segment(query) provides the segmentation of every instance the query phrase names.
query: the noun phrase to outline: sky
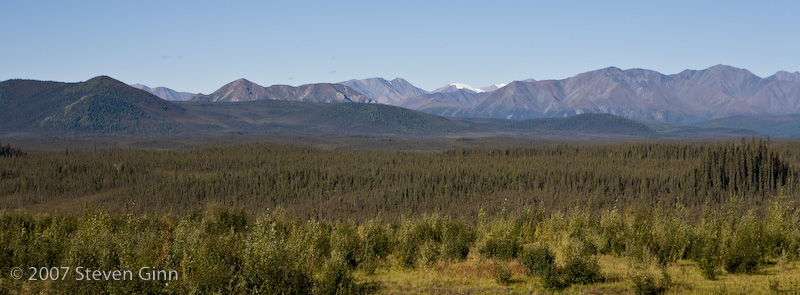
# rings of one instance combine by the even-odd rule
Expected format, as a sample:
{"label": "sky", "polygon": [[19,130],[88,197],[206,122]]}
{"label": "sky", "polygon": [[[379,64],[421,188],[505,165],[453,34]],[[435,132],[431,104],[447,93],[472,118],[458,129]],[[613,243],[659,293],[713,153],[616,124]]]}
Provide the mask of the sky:
{"label": "sky", "polygon": [[209,93],[236,79],[244,78],[264,86],[279,84],[295,85],[380,77],[388,79],[400,77],[423,89],[432,90],[449,83],[463,83],[478,87],[526,79],[561,79],[589,71],[612,66],[624,69],[645,68],[672,75],[686,69],[704,69],[719,63],[749,70],[764,78],[780,70],[799,71],[800,63],[800,1],[478,1],[378,1],[236,1],[88,1],[0,0],[0,80],[25,79],[79,82],[104,74],[129,84],[140,83],[152,87],[162,86],[193,93]]}

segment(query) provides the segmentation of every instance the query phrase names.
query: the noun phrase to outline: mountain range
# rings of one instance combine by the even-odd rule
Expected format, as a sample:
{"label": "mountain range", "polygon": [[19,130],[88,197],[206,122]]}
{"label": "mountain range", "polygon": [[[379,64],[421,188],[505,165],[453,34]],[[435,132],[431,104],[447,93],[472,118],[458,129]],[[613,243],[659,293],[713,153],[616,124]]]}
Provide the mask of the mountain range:
{"label": "mountain range", "polygon": [[371,78],[359,80],[350,80],[338,83],[347,86],[366,95],[371,99],[379,103],[400,106],[406,98],[427,94],[428,92],[422,89],[416,87],[404,79],[398,78],[388,81],[382,78]]}
{"label": "mountain range", "polygon": [[[310,84],[297,87],[278,85],[264,87],[243,79],[232,82],[209,95],[198,94],[191,99],[197,101],[245,101],[262,99],[329,102],[372,102],[403,107],[435,115],[450,117],[521,119],[563,117],[586,113],[606,113],[636,120],[678,124],[689,124],[733,116],[766,116],[795,114],[800,112],[800,72],[793,73],[781,71],[767,78],[760,78],[747,70],[718,64],[705,70],[686,70],[678,74],[668,75],[646,69],[621,69],[612,67],[591,71],[561,80],[524,80],[478,88],[463,84],[453,83],[430,92],[423,90],[400,78],[389,81],[379,78],[346,81],[334,84]],[[177,100],[154,91],[150,92],[168,100]]]}
{"label": "mountain range", "polygon": [[191,99],[195,101],[226,102],[236,102],[262,100],[280,100],[314,102],[350,102],[367,103],[374,101],[359,92],[345,85],[339,84],[322,83],[316,84],[308,84],[297,87],[286,85],[275,85],[267,87],[263,87],[245,79],[239,79],[225,85],[216,91],[208,95],[198,94]]}
{"label": "mountain range", "polygon": [[[400,78],[389,81],[381,78],[293,86],[279,85],[264,87],[244,79],[234,81],[209,94],[195,94],[189,101],[176,101],[189,95],[164,88],[150,88],[143,85],[130,86],[106,76],[99,76],[84,82],[70,83],[28,80],[0,81],[0,135],[47,136],[119,135],[123,136],[249,134],[409,136],[529,136],[585,134],[651,138],[758,135],[786,137],[800,137],[800,74],[781,72],[763,79],[746,70],[720,65],[703,70],[687,70],[674,75],[665,75],[651,70],[607,68],[582,74],[562,80],[515,81],[494,90],[480,90],[462,85],[453,89],[427,92]],[[153,94],[171,97],[173,101],[161,99]]]}
{"label": "mountain range", "polygon": [[[449,118],[427,114],[409,109],[377,103],[362,103],[368,101],[349,87],[338,84],[319,84],[297,87],[245,87],[246,92],[237,92],[240,84],[248,84],[246,80],[240,80],[224,90],[208,96],[196,95],[193,101],[166,101],[146,91],[134,88],[107,76],[99,76],[84,82],[68,83],[28,80],[11,80],[0,82],[0,123],[0,136],[16,138],[43,137],[102,137],[202,136],[250,134],[304,136],[455,137],[494,137],[498,136],[561,139],[591,138],[600,139],[628,138],[725,137],[754,134],[750,131],[717,127],[707,128],[697,127],[687,128],[645,124],[617,116],[605,114],[586,114],[562,118],[515,120],[476,118]],[[267,98],[275,93],[281,88],[295,97],[295,101]]]}

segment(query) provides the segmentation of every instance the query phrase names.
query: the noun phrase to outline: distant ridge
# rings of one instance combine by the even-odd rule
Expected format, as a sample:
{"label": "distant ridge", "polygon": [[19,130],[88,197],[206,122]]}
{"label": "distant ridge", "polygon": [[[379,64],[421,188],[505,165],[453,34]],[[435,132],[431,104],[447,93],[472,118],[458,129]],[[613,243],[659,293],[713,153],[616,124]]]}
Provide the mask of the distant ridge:
{"label": "distant ridge", "polygon": [[164,87],[159,87],[151,88],[145,85],[140,84],[136,83],[129,86],[146,91],[163,99],[169,101],[186,101],[191,99],[196,94],[187,92],[180,92]]}
{"label": "distant ridge", "polygon": [[[0,133],[133,135],[162,134],[279,133],[288,130],[313,134],[324,134],[333,129],[316,126],[320,124],[336,125],[335,130],[359,125],[353,122],[366,111],[372,119],[379,109],[401,114],[389,104],[437,116],[458,118],[449,121],[467,125],[454,128],[437,120],[436,126],[394,122],[389,119],[373,121],[374,127],[359,127],[359,134],[380,134],[379,130],[406,135],[433,134],[436,128],[479,134],[532,135],[518,124],[502,121],[509,120],[523,122],[532,119],[567,118],[555,121],[562,124],[579,117],[582,123],[607,117],[586,117],[585,114],[606,114],[645,123],[650,130],[638,128],[612,128],[617,131],[638,136],[679,136],[709,132],[722,137],[733,134],[762,134],[774,136],[800,137],[800,132],[793,131],[800,120],[800,72],[779,72],[766,78],[759,77],[747,70],[718,64],[704,70],[686,70],[672,76],[645,69],[622,69],[611,67],[584,73],[561,80],[531,80],[515,81],[491,91],[480,92],[463,87],[447,92],[426,92],[399,78],[389,81],[379,78],[295,86],[277,85],[265,87],[244,79],[234,80],[210,94],[197,94],[188,102],[171,102],[103,75],[81,83],[69,83],[28,80],[10,80],[0,83]],[[298,121],[302,113],[295,114],[298,118],[282,117],[281,121],[251,116],[236,121],[234,114],[241,111],[273,117],[285,110],[240,110],[236,108],[277,106],[273,104],[235,104],[255,101],[275,101],[317,103],[345,103],[350,110],[344,121],[341,117],[332,118],[316,111],[324,106],[297,105],[316,115],[319,120]],[[540,120],[538,125],[527,125],[534,130],[549,128],[548,135],[558,130]],[[413,112],[394,117],[433,122]],[[360,108],[369,103],[382,104],[380,109]],[[604,119],[589,124],[603,126],[614,120]],[[584,128],[578,124],[564,130],[568,133]],[[392,129],[382,124],[405,127]],[[142,85],[134,85],[143,89],[154,90]],[[335,134],[353,134],[342,131]]]}
{"label": "distant ridge", "polygon": [[622,70],[612,67],[589,72],[561,80],[549,80],[530,82],[516,81],[494,92],[473,109],[482,117],[519,119],[567,116],[584,113],[607,113],[638,120],[685,124],[736,115],[768,115],[791,114],[800,112],[800,82],[792,82],[794,75],[780,74],[781,78],[763,79],[746,70],[722,65],[718,65],[701,71],[687,70],[675,75],[666,75],[653,71],[641,69]]}
{"label": "distant ridge", "polygon": [[448,117],[482,117],[473,108],[491,94],[488,92],[479,93],[464,89],[460,89],[452,92],[435,92],[407,98],[401,106],[431,114]]}
{"label": "distant ridge", "polygon": [[[245,101],[262,99],[329,102],[375,102],[408,108],[431,114],[449,117],[493,118],[518,120],[572,116],[587,113],[610,114],[636,120],[678,124],[690,124],[737,115],[754,116],[786,115],[800,113],[800,72],[779,71],[775,75],[765,78],[758,77],[747,70],[724,65],[717,65],[703,70],[686,70],[678,74],[668,75],[645,69],[622,69],[611,67],[588,72],[560,80],[539,80],[529,79],[494,85],[477,89],[465,84],[452,83],[431,92],[425,91],[400,78],[389,81],[379,78],[346,81],[335,84],[315,84],[301,85],[299,90],[287,85],[261,86],[243,79],[232,82],[209,95],[196,95],[194,101]],[[322,85],[341,85],[349,88],[345,90],[337,89],[322,89]],[[314,93],[308,96],[299,96],[301,92]]]}
{"label": "distant ridge", "polygon": [[193,101],[226,102],[236,102],[262,100],[280,100],[314,102],[349,102],[368,103],[373,101],[367,97],[351,88],[344,85],[338,84],[323,83],[302,85],[298,87],[286,85],[276,85],[265,87],[244,79],[239,79],[225,85],[216,91],[208,95],[199,94],[192,98]]}
{"label": "distant ridge", "polygon": [[370,78],[361,80],[350,80],[338,83],[347,86],[369,97],[370,99],[379,103],[394,105],[398,106],[403,105],[407,98],[429,93],[428,92],[414,86],[407,81],[401,78],[396,78],[390,81],[380,78]]}
{"label": "distant ridge", "polygon": [[[333,91],[349,98],[357,97],[348,86],[335,84],[315,84],[297,87],[281,85],[264,88],[245,80],[239,80],[230,87],[223,87],[217,94],[222,98],[249,98],[254,100],[224,103],[207,101],[170,102],[106,76],[100,76],[84,82],[76,83],[47,82],[28,80],[12,80],[0,82],[0,129],[1,136],[32,137],[46,136],[67,137],[104,136],[192,136],[258,134],[300,136],[364,136],[417,137],[465,136],[472,137],[500,136],[562,138],[647,138],[670,137],[672,133],[656,131],[638,122],[612,115],[587,114],[564,118],[525,120],[475,119],[453,119],[431,115],[399,107],[374,103],[333,103],[324,97]],[[292,95],[299,100],[257,99],[262,92],[266,95]],[[695,127],[689,135],[679,133],[681,137],[703,134],[703,129]],[[720,130],[714,136],[730,136],[723,128],[713,127]],[[673,127],[663,127],[659,130],[684,129]],[[482,95],[463,91],[464,95]],[[464,101],[465,106],[477,101]]]}

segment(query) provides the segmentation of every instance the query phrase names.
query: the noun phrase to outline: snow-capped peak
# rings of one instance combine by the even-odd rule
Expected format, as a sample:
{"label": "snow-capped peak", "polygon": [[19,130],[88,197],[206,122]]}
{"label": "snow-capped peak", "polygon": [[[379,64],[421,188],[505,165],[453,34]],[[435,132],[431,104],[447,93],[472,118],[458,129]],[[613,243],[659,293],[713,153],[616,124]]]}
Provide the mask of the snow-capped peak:
{"label": "snow-capped peak", "polygon": [[491,92],[503,87],[508,84],[495,84],[488,86],[480,88],[474,88],[470,85],[459,83],[451,83],[432,91],[435,93],[441,93],[454,92],[458,90],[465,90],[470,91],[476,93]]}
{"label": "snow-capped peak", "polygon": [[451,83],[432,91],[436,93],[443,92],[454,92],[458,90],[467,90],[469,91],[478,93],[483,91],[474,88],[469,85],[460,83]]}
{"label": "snow-capped peak", "polygon": [[502,84],[495,84],[477,89],[480,90],[482,92],[491,92],[501,88],[507,85],[508,84],[504,84],[500,83]]}

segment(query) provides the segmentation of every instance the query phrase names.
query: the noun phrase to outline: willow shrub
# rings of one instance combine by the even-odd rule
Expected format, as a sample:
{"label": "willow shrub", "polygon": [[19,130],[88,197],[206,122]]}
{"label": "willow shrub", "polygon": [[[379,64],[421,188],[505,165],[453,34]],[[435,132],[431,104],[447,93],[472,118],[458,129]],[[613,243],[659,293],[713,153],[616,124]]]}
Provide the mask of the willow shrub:
{"label": "willow shrub", "polygon": [[312,273],[301,261],[297,255],[300,250],[290,248],[286,237],[281,234],[276,227],[276,222],[267,216],[260,216],[254,223],[245,242],[243,253],[243,273],[245,285],[243,289],[251,293],[278,294],[306,294],[310,293],[314,285]]}
{"label": "willow shrub", "polygon": [[464,260],[468,256],[470,249],[473,245],[476,239],[476,233],[474,227],[462,221],[448,221],[443,224],[442,229],[442,244],[440,253],[441,253],[442,258],[449,260]]}
{"label": "willow shrub", "polygon": [[736,225],[730,236],[722,253],[723,265],[726,271],[730,273],[755,273],[765,261],[765,256],[766,240],[763,223],[754,216],[751,212],[743,217]]}
{"label": "willow shrub", "polygon": [[489,225],[490,229],[479,248],[479,253],[487,258],[494,258],[504,260],[510,260],[516,258],[522,247],[521,229],[520,224],[504,218]]}
{"label": "willow shrub", "polygon": [[417,266],[421,263],[423,264],[428,263],[438,255],[438,247],[431,246],[441,241],[441,235],[438,217],[429,217],[416,222],[406,219],[401,222],[396,232],[397,244],[395,248],[395,257],[398,265],[405,267],[413,267]]}
{"label": "willow shrub", "polygon": [[520,252],[519,259],[520,263],[524,265],[528,271],[533,276],[542,276],[550,272],[555,265],[555,255],[551,249],[545,245],[541,245],[526,247]]}
{"label": "willow shrub", "polygon": [[362,251],[362,257],[361,268],[370,274],[374,272],[381,260],[392,253],[393,237],[390,232],[390,229],[388,225],[382,222],[374,220],[370,220],[361,229],[363,243],[361,247]]}

